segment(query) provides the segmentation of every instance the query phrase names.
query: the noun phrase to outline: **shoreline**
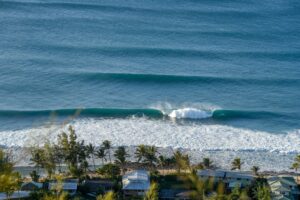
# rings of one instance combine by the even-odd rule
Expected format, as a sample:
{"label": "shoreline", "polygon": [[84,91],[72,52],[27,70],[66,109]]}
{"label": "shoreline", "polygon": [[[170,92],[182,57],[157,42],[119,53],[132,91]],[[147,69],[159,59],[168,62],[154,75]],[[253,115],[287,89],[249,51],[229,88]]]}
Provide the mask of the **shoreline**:
{"label": "shoreline", "polygon": [[[208,157],[213,161],[217,168],[224,169],[230,169],[231,161],[236,157],[240,157],[243,162],[243,170],[250,170],[252,166],[259,166],[262,172],[271,173],[293,173],[293,170],[290,169],[291,164],[292,164],[297,153],[281,153],[277,152],[257,151],[233,151],[229,150],[225,151],[211,151],[213,150],[205,151],[194,150],[179,148],[182,152],[189,155],[192,164],[196,164],[202,161],[203,158]],[[12,153],[13,159],[15,162],[15,167],[21,168],[32,167],[28,150],[28,147],[11,147],[5,149]],[[163,155],[168,156],[172,155],[177,148],[166,147],[158,147],[159,154]],[[134,153],[136,146],[125,146],[129,154],[128,160],[132,162],[136,161]],[[97,165],[101,165],[102,163],[100,159],[95,159]],[[114,146],[111,150],[112,153],[118,146]],[[92,163],[90,159],[90,164]]]}

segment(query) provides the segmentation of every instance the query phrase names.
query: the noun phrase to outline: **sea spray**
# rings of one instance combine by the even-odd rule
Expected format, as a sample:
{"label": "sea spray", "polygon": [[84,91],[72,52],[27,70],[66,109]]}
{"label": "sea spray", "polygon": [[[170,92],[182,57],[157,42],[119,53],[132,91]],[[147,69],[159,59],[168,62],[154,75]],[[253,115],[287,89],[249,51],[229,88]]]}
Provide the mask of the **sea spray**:
{"label": "sea spray", "polygon": [[182,119],[180,118],[193,119],[201,119],[208,118],[212,117],[212,112],[210,111],[206,111],[193,108],[182,108],[184,109],[173,110],[168,116],[172,118],[177,118]]}

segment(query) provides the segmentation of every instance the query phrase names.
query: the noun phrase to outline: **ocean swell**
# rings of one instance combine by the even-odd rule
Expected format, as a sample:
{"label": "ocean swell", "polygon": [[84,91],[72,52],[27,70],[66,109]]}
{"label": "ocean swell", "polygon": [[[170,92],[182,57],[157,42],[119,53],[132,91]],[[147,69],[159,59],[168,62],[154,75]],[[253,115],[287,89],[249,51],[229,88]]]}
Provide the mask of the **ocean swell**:
{"label": "ocean swell", "polygon": [[159,109],[145,108],[126,108],[128,109],[122,108],[72,108],[68,109],[64,109],[42,110],[0,110],[0,117],[20,117],[24,118],[28,117],[55,116],[69,116],[92,117],[99,117],[120,118],[124,118],[133,116],[138,117],[160,118],[183,119],[202,120],[200,119],[212,118],[218,120],[248,119],[272,118],[281,117],[288,117],[288,115],[280,113],[261,111],[234,110],[216,109],[216,110],[192,108],[172,109],[165,111]]}

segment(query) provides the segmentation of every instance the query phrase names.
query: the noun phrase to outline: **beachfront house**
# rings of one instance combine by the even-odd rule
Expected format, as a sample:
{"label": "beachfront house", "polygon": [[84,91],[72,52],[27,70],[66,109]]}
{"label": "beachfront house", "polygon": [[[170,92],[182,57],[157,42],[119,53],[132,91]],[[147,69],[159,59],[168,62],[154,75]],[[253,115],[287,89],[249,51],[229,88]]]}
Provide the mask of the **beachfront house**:
{"label": "beachfront house", "polygon": [[0,200],[13,200],[28,199],[30,195],[30,191],[16,191],[12,193],[8,199],[7,196],[5,193],[0,193]]}
{"label": "beachfront house", "polygon": [[36,181],[32,181],[30,182],[26,182],[22,183],[21,188],[22,191],[34,191],[39,190],[43,188],[43,183],[35,182]]}
{"label": "beachfront house", "polygon": [[198,169],[197,174],[199,178],[204,180],[207,179],[213,179],[216,183],[220,181],[224,182],[227,188],[227,189],[231,190],[236,187],[242,188],[245,187],[249,186],[254,180],[255,178],[252,174],[251,172],[239,171],[219,170],[214,170],[206,169],[204,170],[199,170]]}
{"label": "beachfront house", "polygon": [[59,190],[61,189],[63,191],[68,192],[71,196],[76,194],[78,185],[78,183],[74,181],[64,181],[60,183],[58,182],[49,182],[48,189],[51,190]]}
{"label": "beachfront house", "polygon": [[113,182],[113,181],[105,179],[98,179],[94,180],[85,180],[83,183],[83,185],[86,191],[88,196],[95,197],[100,193],[102,192],[107,193],[109,191],[113,190],[114,183]]}
{"label": "beachfront house", "polygon": [[272,199],[277,200],[295,200],[299,199],[300,195],[300,192],[297,184],[293,176],[278,176],[276,177],[269,177],[267,180],[271,190],[271,193]]}
{"label": "beachfront house", "polygon": [[148,172],[144,170],[135,170],[124,175],[122,179],[122,183],[123,187],[122,186],[123,194],[123,195],[125,199],[129,199],[135,197],[142,196],[147,192],[150,187],[150,179],[149,172]]}

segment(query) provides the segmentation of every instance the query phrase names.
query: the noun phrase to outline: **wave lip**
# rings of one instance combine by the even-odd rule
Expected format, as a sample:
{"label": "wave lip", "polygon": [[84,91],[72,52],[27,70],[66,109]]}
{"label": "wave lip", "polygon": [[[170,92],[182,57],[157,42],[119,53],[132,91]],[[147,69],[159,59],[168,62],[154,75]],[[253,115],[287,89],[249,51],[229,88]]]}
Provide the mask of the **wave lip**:
{"label": "wave lip", "polygon": [[193,119],[201,119],[208,118],[212,117],[212,112],[203,110],[201,110],[193,108],[185,108],[181,109],[173,110],[168,116],[172,118],[177,118],[182,119],[180,118]]}
{"label": "wave lip", "polygon": [[49,116],[53,114],[55,115],[62,116],[66,116],[77,115],[89,117],[117,117],[142,116],[146,116],[155,118],[164,116],[163,115],[163,114],[160,110],[150,109],[135,109],[113,108],[92,108],[76,109],[70,108],[72,109],[65,109],[43,110],[0,110],[0,117],[30,117]]}

